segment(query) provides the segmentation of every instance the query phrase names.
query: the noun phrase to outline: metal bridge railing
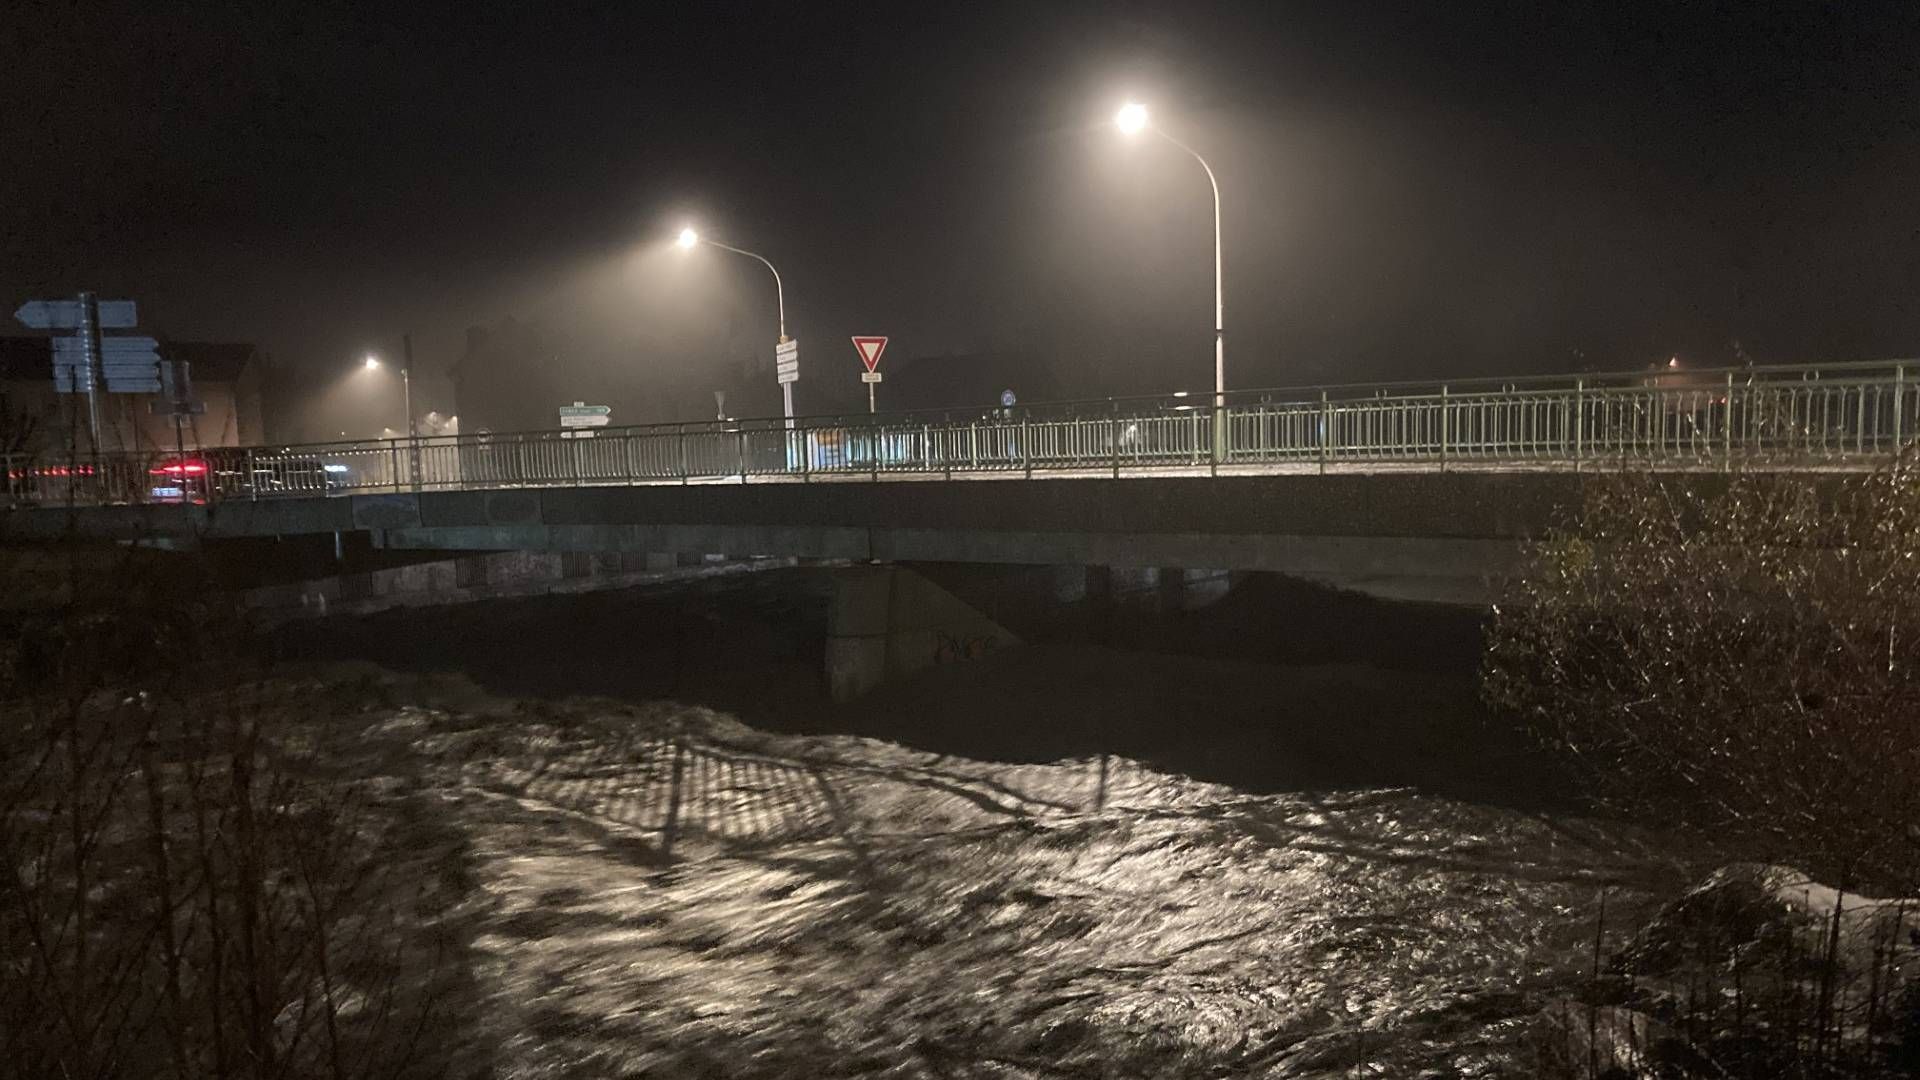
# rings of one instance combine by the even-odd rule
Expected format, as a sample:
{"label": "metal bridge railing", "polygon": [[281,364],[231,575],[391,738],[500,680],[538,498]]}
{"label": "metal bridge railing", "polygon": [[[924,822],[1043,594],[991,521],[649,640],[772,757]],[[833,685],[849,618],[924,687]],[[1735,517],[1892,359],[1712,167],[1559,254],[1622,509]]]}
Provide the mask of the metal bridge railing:
{"label": "metal bridge railing", "polygon": [[1572,467],[1632,459],[1660,467],[1702,467],[1745,461],[1790,466],[1852,467],[1888,457],[1912,437],[1920,402],[1919,363],[1877,364],[1313,388],[1233,393],[1221,408],[1197,395],[1066,403],[964,413],[952,411],[605,428],[583,433],[549,431],[191,450],[183,453],[42,453],[5,456],[7,505],[191,503],[364,492],[765,480],[796,481],[903,474],[958,479],[1004,473],[1258,472],[1293,468],[1414,467]]}

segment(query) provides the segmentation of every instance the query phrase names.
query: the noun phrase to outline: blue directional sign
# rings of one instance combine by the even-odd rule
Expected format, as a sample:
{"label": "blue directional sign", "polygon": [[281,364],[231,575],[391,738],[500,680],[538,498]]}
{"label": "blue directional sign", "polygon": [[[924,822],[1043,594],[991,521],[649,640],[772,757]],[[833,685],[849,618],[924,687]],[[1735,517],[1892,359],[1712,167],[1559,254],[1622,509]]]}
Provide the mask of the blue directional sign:
{"label": "blue directional sign", "polygon": [[[153,338],[144,336],[102,337],[100,341],[99,371],[106,391],[113,393],[158,393],[161,389],[158,344]],[[56,389],[61,391],[88,390],[91,386],[85,342],[80,336],[53,338],[53,366]]]}
{"label": "blue directional sign", "polygon": [[[15,313],[15,319],[30,328],[51,330],[78,329],[82,327],[84,308],[80,299],[65,300],[36,300],[25,303]],[[99,324],[102,329],[121,329],[137,326],[135,302],[130,300],[106,300],[97,302]]]}
{"label": "blue directional sign", "polygon": [[[99,340],[102,367],[142,365],[150,374],[159,361],[158,344],[154,338],[146,336],[125,336],[111,337],[104,336]],[[82,339],[75,337],[57,337],[52,340],[56,364],[68,360],[77,363],[85,363],[85,352]]]}

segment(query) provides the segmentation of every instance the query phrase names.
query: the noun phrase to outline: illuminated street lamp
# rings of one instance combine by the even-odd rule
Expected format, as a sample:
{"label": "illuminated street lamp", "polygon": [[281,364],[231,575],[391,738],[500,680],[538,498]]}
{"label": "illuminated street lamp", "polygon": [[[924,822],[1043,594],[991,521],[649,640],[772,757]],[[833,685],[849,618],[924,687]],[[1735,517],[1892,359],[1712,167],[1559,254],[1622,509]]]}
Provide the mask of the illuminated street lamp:
{"label": "illuminated street lamp", "polygon": [[1224,348],[1221,216],[1219,191],[1214,172],[1204,158],[1189,146],[1152,124],[1147,107],[1137,103],[1127,103],[1120,108],[1114,118],[1115,127],[1124,135],[1130,136],[1149,131],[1184,151],[1200,164],[1208,178],[1214,201],[1215,338],[1215,441],[1217,449],[1223,445],[1222,421],[1224,416]]}
{"label": "illuminated street lamp", "polygon": [[[776,285],[779,331],[779,344],[784,345],[790,340],[786,332],[783,285],[778,271],[768,259],[756,253],[704,237],[691,227],[685,227],[679,232],[675,244],[683,250],[690,250],[702,243],[754,259],[766,266],[773,275]],[[782,382],[783,406],[783,417],[790,422],[794,416],[791,382]]]}
{"label": "illuminated street lamp", "polygon": [[[410,439],[416,437],[416,427],[411,407],[409,367],[403,364],[399,369],[403,386],[403,401],[407,419],[407,434]],[[364,369],[370,371],[377,370],[382,367],[382,362],[375,356],[369,353],[364,360]],[[410,356],[410,341],[407,341],[407,351]]]}

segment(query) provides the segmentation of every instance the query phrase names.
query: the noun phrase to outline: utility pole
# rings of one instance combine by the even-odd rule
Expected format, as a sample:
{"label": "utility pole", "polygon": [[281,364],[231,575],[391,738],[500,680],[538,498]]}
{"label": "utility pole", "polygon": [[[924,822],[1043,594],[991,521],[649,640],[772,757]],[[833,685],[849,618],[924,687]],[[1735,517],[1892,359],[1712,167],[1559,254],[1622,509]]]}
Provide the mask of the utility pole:
{"label": "utility pole", "polygon": [[417,436],[417,428],[411,403],[410,390],[410,371],[413,361],[410,333],[403,333],[403,365],[401,370],[403,385],[403,401],[406,412],[406,430],[410,438]]}
{"label": "utility pole", "polygon": [[409,444],[409,467],[412,486],[418,490],[421,483],[421,451],[418,439],[417,424],[411,403],[410,382],[410,372],[413,362],[410,333],[402,333],[403,359],[401,371],[403,386],[403,401],[406,412],[406,428]]}

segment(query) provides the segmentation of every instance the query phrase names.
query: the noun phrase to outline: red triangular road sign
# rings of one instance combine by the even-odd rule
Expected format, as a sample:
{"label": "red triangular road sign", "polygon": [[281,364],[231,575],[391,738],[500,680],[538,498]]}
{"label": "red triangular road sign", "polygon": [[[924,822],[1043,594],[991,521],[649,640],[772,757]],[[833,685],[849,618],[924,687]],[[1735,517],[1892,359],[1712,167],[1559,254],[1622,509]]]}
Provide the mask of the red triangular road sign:
{"label": "red triangular road sign", "polygon": [[868,372],[875,371],[889,339],[885,336],[854,336],[852,341]]}

